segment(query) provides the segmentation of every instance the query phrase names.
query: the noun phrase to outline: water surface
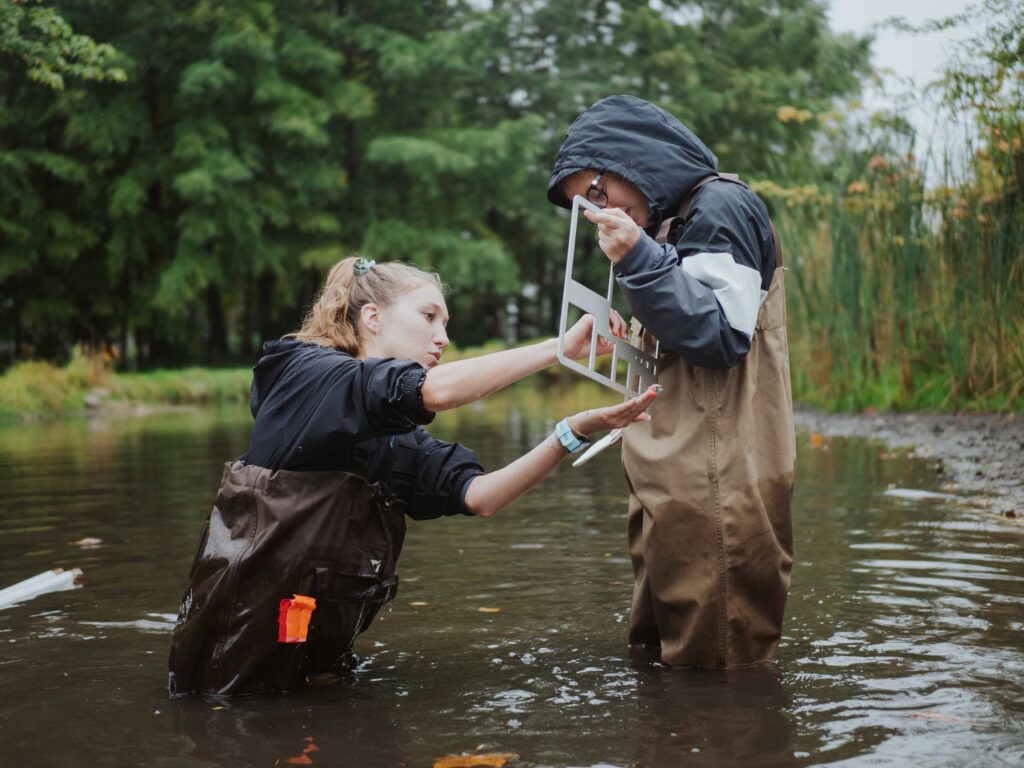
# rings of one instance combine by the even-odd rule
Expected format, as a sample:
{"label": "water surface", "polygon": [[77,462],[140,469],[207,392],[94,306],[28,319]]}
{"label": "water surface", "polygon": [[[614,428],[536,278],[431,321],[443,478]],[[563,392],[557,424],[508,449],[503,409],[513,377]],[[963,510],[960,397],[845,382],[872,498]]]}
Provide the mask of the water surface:
{"label": "water surface", "polygon": [[[884,494],[890,487],[940,491],[932,466],[892,457],[867,441],[833,440],[820,447],[801,434],[795,513],[797,560],[779,664],[724,673],[671,670],[629,651],[625,643],[632,575],[625,547],[625,485],[615,450],[577,470],[566,464],[537,491],[490,520],[452,519],[409,524],[398,598],[356,645],[366,661],[354,683],[237,702],[168,699],[165,690],[169,635],[203,518],[214,496],[223,461],[244,451],[251,424],[245,410],[197,410],[150,416],[0,426],[0,588],[54,566],[82,568],[86,578],[82,589],[49,594],[0,612],[0,765],[273,765],[430,766],[438,756],[472,751],[517,753],[519,766],[1021,765],[1024,757],[1024,528],[942,498],[909,499]],[[528,388],[438,419],[433,434],[471,445],[489,468],[507,462],[536,443],[582,394],[545,400]],[[74,545],[85,536],[103,540],[94,549]]]}

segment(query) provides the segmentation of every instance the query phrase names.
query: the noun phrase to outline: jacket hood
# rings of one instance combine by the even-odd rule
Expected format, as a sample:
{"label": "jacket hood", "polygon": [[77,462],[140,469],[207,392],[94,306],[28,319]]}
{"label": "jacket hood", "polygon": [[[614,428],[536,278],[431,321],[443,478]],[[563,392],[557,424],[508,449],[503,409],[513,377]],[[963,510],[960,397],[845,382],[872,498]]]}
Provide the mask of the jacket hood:
{"label": "jacket hood", "polygon": [[612,172],[633,184],[646,196],[649,207],[649,227],[656,228],[665,217],[674,215],[685,196],[697,182],[717,170],[718,159],[695,134],[674,117],[656,105],[633,96],[615,95],[598,101],[577,117],[570,127],[556,157],[548,189],[548,199],[554,204],[568,208],[572,206],[559,187],[561,181],[576,171],[588,169]]}
{"label": "jacket hood", "polygon": [[281,339],[264,342],[261,358],[253,369],[253,377],[250,393],[250,405],[251,413],[255,417],[267,395],[284,371],[288,363],[296,351],[310,345],[306,342],[290,339]]}

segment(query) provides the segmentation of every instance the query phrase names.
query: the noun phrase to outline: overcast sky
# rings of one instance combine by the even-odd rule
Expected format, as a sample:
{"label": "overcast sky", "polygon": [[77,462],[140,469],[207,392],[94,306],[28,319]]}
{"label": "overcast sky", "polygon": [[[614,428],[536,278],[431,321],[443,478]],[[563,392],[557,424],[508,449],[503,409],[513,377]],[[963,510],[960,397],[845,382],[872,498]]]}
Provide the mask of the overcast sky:
{"label": "overcast sky", "polygon": [[[913,35],[887,30],[875,31],[876,37],[873,47],[873,62],[876,70],[893,70],[895,77],[887,78],[887,89],[893,93],[906,93],[906,88],[896,83],[896,78],[911,79],[920,86],[938,77],[955,41],[968,34],[961,28],[923,35]],[[951,16],[977,4],[960,0],[831,0],[830,24],[835,32],[871,32],[873,25],[895,16],[904,18],[913,23]],[[920,107],[911,114],[911,120],[926,139],[941,139],[935,133],[945,127],[936,124],[930,111]],[[870,109],[880,109],[893,104],[891,99],[870,92],[865,95],[865,105]],[[909,101],[901,99],[900,104],[907,107]]]}
{"label": "overcast sky", "polygon": [[[872,25],[894,16],[903,17],[914,23],[950,16],[963,11],[972,4],[962,0],[832,0],[830,18],[833,29],[838,32],[850,31],[862,33],[870,31]],[[888,31],[878,32],[874,49],[876,67],[890,68],[901,74],[923,80],[937,74],[951,41],[963,33],[956,30],[917,36]]]}

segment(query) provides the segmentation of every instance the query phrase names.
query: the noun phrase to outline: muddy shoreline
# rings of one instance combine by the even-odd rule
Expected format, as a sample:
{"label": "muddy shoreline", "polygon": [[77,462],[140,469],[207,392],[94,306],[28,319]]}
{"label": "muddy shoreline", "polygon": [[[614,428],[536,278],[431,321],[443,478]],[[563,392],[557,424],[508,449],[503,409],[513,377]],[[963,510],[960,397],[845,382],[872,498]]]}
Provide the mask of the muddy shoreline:
{"label": "muddy shoreline", "polygon": [[969,497],[970,505],[985,507],[1002,517],[1024,519],[1024,418],[1013,414],[870,413],[856,414],[836,414],[799,409],[794,415],[797,429],[826,437],[845,436],[875,439],[895,450],[907,451],[908,455],[933,461],[944,491]]}

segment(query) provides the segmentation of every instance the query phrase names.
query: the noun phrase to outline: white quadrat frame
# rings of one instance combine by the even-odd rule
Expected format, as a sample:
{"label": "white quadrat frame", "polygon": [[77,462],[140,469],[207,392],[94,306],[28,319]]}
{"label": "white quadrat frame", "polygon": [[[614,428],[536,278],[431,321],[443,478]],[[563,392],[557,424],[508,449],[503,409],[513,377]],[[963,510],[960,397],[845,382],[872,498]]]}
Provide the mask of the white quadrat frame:
{"label": "white quadrat frame", "polygon": [[[603,297],[573,278],[574,254],[580,208],[598,213],[602,210],[578,194],[572,199],[572,204],[563,295],[561,305],[557,356],[560,363],[585,376],[628,397],[637,395],[658,381],[658,346],[652,356],[636,348],[627,341],[609,336],[610,318],[614,286],[614,263],[609,268],[607,294]],[[570,304],[595,317],[590,346],[590,353],[587,366],[566,357],[564,351]],[[612,376],[607,376],[597,371],[596,350],[599,336],[609,340],[613,346],[610,371]],[[624,359],[627,363],[625,382],[617,382],[618,362]]]}

